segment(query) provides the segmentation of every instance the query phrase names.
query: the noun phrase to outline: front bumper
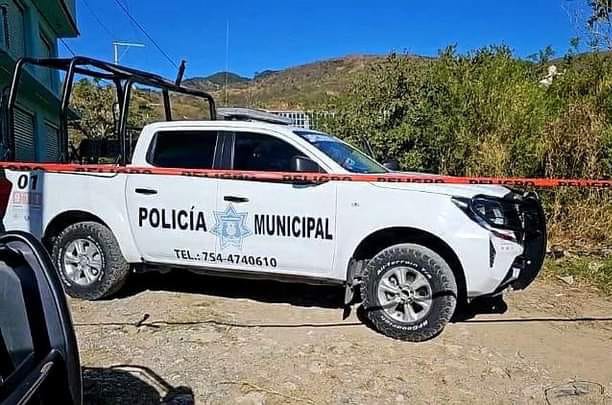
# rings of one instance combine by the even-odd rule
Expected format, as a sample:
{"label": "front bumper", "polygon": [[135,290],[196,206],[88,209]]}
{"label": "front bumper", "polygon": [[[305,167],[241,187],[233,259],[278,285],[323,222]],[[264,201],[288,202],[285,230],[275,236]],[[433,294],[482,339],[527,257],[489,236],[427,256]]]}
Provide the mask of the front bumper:
{"label": "front bumper", "polygon": [[[501,197],[494,197],[486,195],[476,195],[471,198],[453,197],[453,203],[466,214],[472,225],[464,224],[454,224],[452,229],[459,229],[449,238],[456,250],[465,271],[467,292],[467,297],[471,299],[482,296],[496,295],[509,288],[523,289],[532,283],[541,270],[546,250],[547,238],[546,222],[541,202],[535,193],[520,193],[512,191]],[[499,205],[491,204],[492,211],[483,212],[472,205],[475,199],[486,199]],[[492,213],[498,216],[492,218],[504,218],[503,223],[489,219]]]}
{"label": "front bumper", "polygon": [[522,196],[518,206],[519,211],[523,225],[521,230],[518,235],[521,239],[524,250],[523,254],[516,258],[512,268],[516,268],[520,270],[518,277],[509,284],[516,290],[524,289],[532,283],[540,272],[542,268],[546,252],[547,242],[547,231],[545,215],[541,202],[535,193],[527,193]]}
{"label": "front bumper", "polygon": [[516,238],[522,247],[523,252],[515,258],[504,278],[499,285],[491,295],[496,295],[511,287],[515,290],[522,290],[529,286],[535,279],[540,272],[542,268],[546,252],[547,240],[547,232],[545,216],[541,202],[535,193],[528,193],[521,195],[512,193],[506,197],[506,200],[511,200],[516,207],[517,213],[521,223],[520,229],[515,230]]}

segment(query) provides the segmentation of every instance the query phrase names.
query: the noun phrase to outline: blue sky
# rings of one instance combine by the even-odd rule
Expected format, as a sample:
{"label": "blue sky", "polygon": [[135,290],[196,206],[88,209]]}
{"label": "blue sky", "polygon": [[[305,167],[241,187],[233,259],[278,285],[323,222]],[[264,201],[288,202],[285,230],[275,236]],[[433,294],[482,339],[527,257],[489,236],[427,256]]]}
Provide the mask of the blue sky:
{"label": "blue sky", "polygon": [[[483,0],[435,1],[384,0],[370,1],[360,0],[258,1],[152,0],[116,0],[121,2],[168,54],[177,61],[183,58],[188,61],[187,77],[204,75],[225,69],[226,21],[230,25],[229,48],[229,70],[248,76],[266,69],[277,69],[317,60],[350,54],[380,54],[392,51],[405,51],[421,55],[435,55],[440,48],[456,42],[461,52],[491,44],[508,44],[518,56],[526,57],[551,44],[560,56],[567,50],[569,41],[576,33],[566,10],[568,0],[522,0],[500,1]],[[114,0],[77,0],[77,16],[81,37],[65,40],[76,53],[112,60],[112,39],[143,42],[147,46],[142,49],[131,49],[121,58],[121,63],[154,71],[168,77],[174,77],[176,69],[130,21]],[[60,54],[68,55],[66,48],[60,44]],[[575,4],[587,0],[572,0]]]}

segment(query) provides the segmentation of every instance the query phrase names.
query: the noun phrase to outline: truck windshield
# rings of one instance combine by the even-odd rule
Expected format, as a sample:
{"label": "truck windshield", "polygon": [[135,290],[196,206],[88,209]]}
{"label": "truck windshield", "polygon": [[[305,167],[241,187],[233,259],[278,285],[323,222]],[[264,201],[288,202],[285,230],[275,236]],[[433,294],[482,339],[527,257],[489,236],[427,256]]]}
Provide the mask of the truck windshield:
{"label": "truck windshield", "polygon": [[375,161],[357,149],[333,136],[318,132],[302,131],[295,131],[295,133],[316,147],[345,169],[353,173],[385,173],[389,171],[386,168]]}

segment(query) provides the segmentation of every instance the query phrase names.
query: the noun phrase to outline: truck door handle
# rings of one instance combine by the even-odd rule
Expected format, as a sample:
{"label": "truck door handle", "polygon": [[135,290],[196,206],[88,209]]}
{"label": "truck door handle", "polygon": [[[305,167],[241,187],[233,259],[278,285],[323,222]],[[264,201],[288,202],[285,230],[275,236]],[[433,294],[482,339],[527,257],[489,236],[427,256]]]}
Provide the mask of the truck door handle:
{"label": "truck door handle", "polygon": [[152,195],[157,194],[157,190],[144,188],[136,188],[135,191],[137,193],[147,195]]}
{"label": "truck door handle", "polygon": [[232,202],[237,203],[244,203],[249,201],[249,199],[245,197],[231,196],[224,196],[224,201]]}

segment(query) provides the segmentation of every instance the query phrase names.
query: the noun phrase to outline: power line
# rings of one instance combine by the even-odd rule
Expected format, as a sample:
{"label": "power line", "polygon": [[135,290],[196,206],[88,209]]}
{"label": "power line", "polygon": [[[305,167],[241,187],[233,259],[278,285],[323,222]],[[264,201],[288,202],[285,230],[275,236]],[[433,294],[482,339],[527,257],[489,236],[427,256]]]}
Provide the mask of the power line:
{"label": "power line", "polygon": [[76,56],[76,54],[69,45],[65,42],[63,38],[59,38],[59,39],[61,42],[70,53],[74,56]]}
{"label": "power line", "polygon": [[[139,35],[135,26],[134,23],[130,22],[131,28],[133,33],[135,37],[139,36]],[[130,4],[128,0],[122,0],[125,5],[126,9],[131,13],[132,10],[131,9]]]}
{"label": "power line", "polygon": [[160,46],[148,33],[144,28],[130,13],[126,8],[123,3],[118,0],[113,0],[122,10],[126,15],[139,29],[151,42],[158,50],[174,67],[178,69],[178,65],[176,63]]}
{"label": "power line", "polygon": [[93,9],[86,0],[81,0],[97,22],[108,35],[114,40],[115,36],[111,30],[104,24]]}

